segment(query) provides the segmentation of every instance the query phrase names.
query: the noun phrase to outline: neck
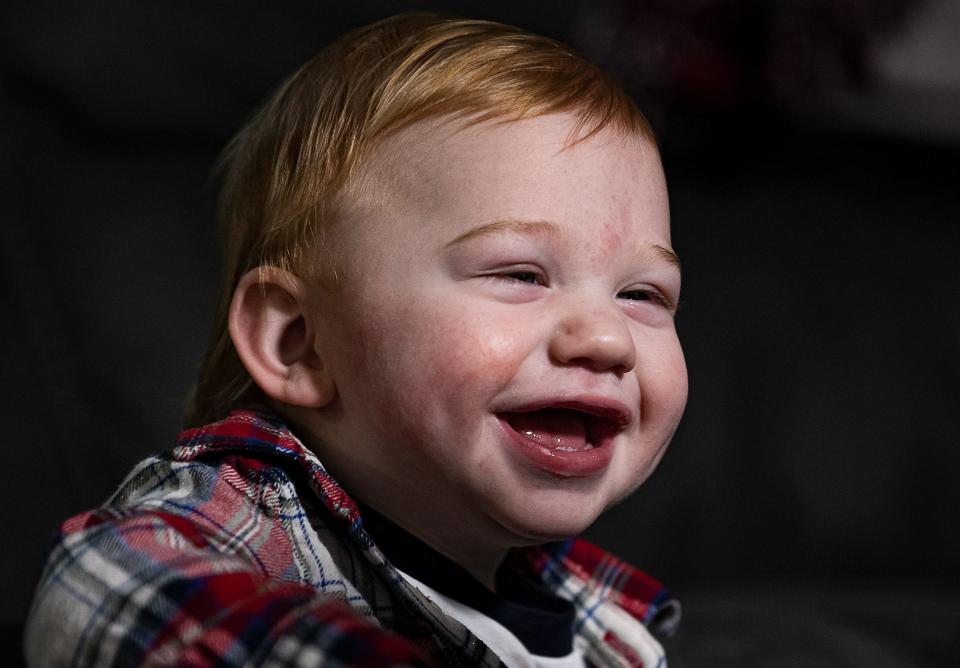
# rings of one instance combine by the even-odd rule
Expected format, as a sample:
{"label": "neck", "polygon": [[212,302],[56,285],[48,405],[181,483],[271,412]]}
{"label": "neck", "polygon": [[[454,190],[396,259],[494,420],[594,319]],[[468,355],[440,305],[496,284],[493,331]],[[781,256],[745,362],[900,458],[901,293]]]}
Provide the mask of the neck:
{"label": "neck", "polygon": [[405,526],[398,523],[405,530],[425,544],[462,568],[489,590],[496,592],[496,574],[510,549],[505,547],[493,549],[488,545],[466,542],[465,532],[456,528],[452,530],[431,532]]}
{"label": "neck", "polygon": [[[401,569],[416,577],[416,573],[410,572],[419,568],[425,563],[429,564],[431,559],[445,559],[464,571],[488,590],[495,592],[496,572],[508,553],[508,549],[492,550],[485,546],[464,545],[462,532],[452,532],[448,535],[430,533],[406,525],[390,514],[362,504],[361,513],[365,526],[373,539],[381,548],[387,557]],[[438,556],[431,557],[424,552],[431,552]],[[461,540],[449,540],[455,537]]]}
{"label": "neck", "polygon": [[490,591],[496,592],[496,573],[507,554],[506,550],[490,555],[487,560],[476,559],[476,553],[471,553],[468,558],[448,552],[431,545],[436,550],[455,563],[459,565]]}

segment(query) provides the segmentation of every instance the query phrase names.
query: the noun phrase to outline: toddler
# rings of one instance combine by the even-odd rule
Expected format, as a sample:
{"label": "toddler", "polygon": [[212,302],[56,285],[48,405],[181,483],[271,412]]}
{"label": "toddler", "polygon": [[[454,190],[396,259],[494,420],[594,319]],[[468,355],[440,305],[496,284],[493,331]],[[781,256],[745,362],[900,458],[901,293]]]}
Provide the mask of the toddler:
{"label": "toddler", "polygon": [[559,43],[494,23],[417,14],[399,16],[356,30],[330,45],[293,75],[226,149],[221,209],[226,259],[222,301],[185,430],[171,452],[142,462],[103,507],[65,522],[36,593],[25,637],[31,665],[249,665],[660,666],[665,660],[656,636],[673,632],[680,608],[657,581],[574,537],[640,485],[655,468],[679,422],[686,398],[686,371],[673,320],[680,289],[679,261],[671,248],[667,196],[658,152],[647,122],[629,98],[601,72]]}

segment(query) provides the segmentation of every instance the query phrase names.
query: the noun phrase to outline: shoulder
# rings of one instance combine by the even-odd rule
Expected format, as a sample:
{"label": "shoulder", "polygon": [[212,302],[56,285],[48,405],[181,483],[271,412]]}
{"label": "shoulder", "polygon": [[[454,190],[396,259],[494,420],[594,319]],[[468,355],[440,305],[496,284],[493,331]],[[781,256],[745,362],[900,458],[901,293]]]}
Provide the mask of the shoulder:
{"label": "shoulder", "polygon": [[301,493],[309,487],[312,466],[320,466],[283,425],[268,414],[251,411],[237,411],[225,420],[181,433],[172,451],[145,460],[136,466],[101,508],[68,521],[63,528],[70,531],[136,514],[149,513],[182,517],[216,534],[220,529],[240,525],[284,522],[303,515]]}
{"label": "shoulder", "polygon": [[316,509],[320,501],[310,501],[312,460],[305,453],[265,436],[270,423],[244,416],[218,428],[187,431],[173,451],[141,462],[102,507],[66,521],[51,551],[32,606],[25,641],[31,666],[63,663],[117,665],[152,660],[176,665],[201,651],[219,657],[225,665],[314,657],[336,659],[345,665],[390,659],[415,664],[423,657],[404,640],[380,628],[371,608],[339,568],[361,560],[351,553],[352,562],[334,559],[319,537],[324,522],[339,523],[327,513],[308,514],[305,504]]}

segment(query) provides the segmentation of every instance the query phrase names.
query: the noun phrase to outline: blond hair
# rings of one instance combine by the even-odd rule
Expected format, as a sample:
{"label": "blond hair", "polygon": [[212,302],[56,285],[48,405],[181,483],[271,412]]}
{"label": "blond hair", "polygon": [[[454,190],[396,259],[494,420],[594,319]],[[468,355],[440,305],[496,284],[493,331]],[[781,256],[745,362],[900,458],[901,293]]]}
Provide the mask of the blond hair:
{"label": "blond hair", "polygon": [[345,186],[350,184],[364,158],[388,136],[421,120],[443,117],[462,118],[472,124],[492,120],[512,121],[552,113],[573,113],[578,121],[574,134],[581,140],[610,125],[626,133],[652,138],[649,124],[630,98],[596,67],[559,42],[498,23],[425,14],[405,14],[362,27],[339,38],[294,73],[228,145],[219,163],[223,173],[219,220],[224,240],[224,270],[220,299],[208,350],[185,419],[192,427],[222,418],[236,405],[256,398],[258,390],[238,357],[228,332],[228,312],[234,290],[243,274],[260,265],[279,266],[308,280],[321,281],[335,272],[324,234],[344,204]]}

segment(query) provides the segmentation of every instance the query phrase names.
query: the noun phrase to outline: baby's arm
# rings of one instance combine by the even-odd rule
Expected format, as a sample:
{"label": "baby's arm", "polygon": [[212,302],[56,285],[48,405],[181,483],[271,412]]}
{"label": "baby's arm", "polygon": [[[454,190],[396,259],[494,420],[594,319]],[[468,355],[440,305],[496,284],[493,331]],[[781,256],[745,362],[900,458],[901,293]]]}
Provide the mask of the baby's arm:
{"label": "baby's arm", "polygon": [[[215,517],[192,499],[169,493],[169,484],[165,495],[125,508],[106,508],[76,517],[64,524],[38,588],[27,629],[26,650],[30,666],[227,665],[316,665],[333,659],[338,665],[422,665],[430,662],[410,641],[377,625],[334,596],[322,594],[308,584],[276,576],[277,564],[263,563],[264,548],[248,545],[244,541],[280,538],[273,531],[261,532],[250,526],[224,526],[225,517]],[[248,498],[227,488],[227,494],[236,493],[236,504],[250,503]],[[250,516],[237,512],[237,521]]]}

